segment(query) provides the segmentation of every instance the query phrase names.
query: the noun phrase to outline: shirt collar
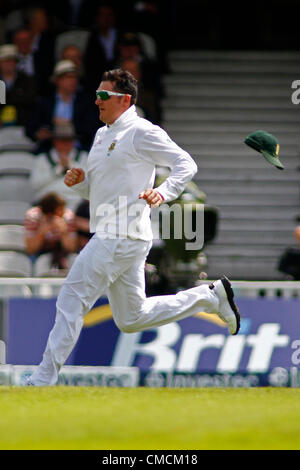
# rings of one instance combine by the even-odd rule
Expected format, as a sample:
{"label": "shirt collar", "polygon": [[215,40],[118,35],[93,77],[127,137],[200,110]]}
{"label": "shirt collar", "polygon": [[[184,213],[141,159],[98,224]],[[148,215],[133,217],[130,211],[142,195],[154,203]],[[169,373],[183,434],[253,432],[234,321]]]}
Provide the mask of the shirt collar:
{"label": "shirt collar", "polygon": [[120,126],[124,124],[130,120],[136,118],[137,116],[136,108],[135,105],[131,105],[128,109],[119,116],[111,125],[107,125],[108,128],[113,129]]}

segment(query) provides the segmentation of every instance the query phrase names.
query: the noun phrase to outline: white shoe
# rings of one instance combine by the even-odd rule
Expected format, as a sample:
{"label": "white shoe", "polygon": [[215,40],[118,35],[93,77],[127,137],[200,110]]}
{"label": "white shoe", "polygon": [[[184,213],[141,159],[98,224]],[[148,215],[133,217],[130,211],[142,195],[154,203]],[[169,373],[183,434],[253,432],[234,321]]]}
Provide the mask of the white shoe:
{"label": "white shoe", "polygon": [[34,386],[34,384],[31,379],[31,376],[28,377],[28,375],[25,379],[24,384],[26,386]]}
{"label": "white shoe", "polygon": [[240,328],[240,316],[238,308],[233,299],[234,295],[230,282],[226,276],[222,276],[221,279],[211,284],[210,284],[209,288],[214,290],[215,293],[219,299],[219,309],[218,316],[227,324],[230,334],[235,335],[237,334]]}

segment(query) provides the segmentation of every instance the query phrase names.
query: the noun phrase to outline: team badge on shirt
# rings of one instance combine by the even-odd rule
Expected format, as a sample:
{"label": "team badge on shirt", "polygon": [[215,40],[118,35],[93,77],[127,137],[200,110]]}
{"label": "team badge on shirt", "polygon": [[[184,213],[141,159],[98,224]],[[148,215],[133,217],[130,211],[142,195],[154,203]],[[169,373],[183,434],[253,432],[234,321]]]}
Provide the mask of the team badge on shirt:
{"label": "team badge on shirt", "polygon": [[107,156],[109,156],[111,152],[112,151],[113,151],[117,142],[117,140],[114,140],[111,144],[108,150]]}

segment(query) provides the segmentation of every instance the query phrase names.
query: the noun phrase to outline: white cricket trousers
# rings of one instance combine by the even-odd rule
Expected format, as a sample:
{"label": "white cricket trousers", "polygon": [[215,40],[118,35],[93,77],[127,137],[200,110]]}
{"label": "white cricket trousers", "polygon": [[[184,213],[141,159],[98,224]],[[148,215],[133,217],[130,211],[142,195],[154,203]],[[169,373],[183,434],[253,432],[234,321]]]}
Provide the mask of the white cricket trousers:
{"label": "white cricket trousers", "polygon": [[177,321],[201,311],[209,313],[217,313],[219,304],[218,296],[206,284],[186,290],[173,295],[153,296],[146,299],[145,290],[145,261],[151,246],[151,242],[127,239],[99,239],[95,234],[77,257],[69,272],[57,298],[55,323],[50,333],[42,361],[30,380],[33,384],[39,386],[56,384],[60,368],[64,364],[77,341],[83,325],[84,318],[100,296],[107,294],[115,323],[121,331],[128,333],[144,330],[153,327],[157,327],[173,321]]}

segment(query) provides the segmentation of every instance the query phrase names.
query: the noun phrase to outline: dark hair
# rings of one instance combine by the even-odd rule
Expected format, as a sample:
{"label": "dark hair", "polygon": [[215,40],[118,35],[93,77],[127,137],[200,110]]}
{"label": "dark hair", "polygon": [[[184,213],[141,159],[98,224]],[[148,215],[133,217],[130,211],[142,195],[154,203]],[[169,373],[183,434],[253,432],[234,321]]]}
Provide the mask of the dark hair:
{"label": "dark hair", "polygon": [[120,68],[116,69],[104,72],[102,77],[102,81],[115,82],[113,87],[114,91],[131,95],[131,100],[130,105],[135,104],[137,100],[137,82],[133,75],[129,72]]}
{"label": "dark hair", "polygon": [[64,206],[65,206],[65,199],[59,195],[55,193],[48,193],[40,200],[38,205],[41,209],[44,214],[54,214],[57,208]]}

